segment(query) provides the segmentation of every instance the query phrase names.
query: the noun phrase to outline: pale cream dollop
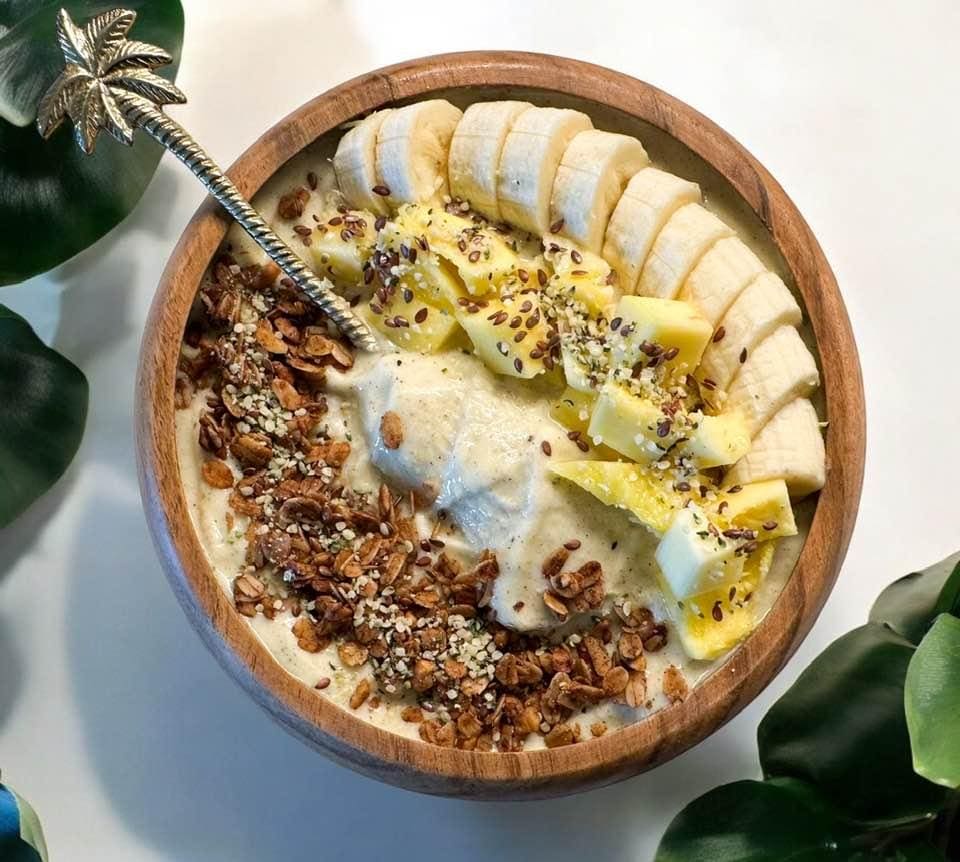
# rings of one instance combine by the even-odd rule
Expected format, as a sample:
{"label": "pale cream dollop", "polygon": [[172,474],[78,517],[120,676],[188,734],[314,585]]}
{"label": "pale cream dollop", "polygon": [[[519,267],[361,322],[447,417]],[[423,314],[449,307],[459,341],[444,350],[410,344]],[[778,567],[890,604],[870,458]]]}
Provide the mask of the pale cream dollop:
{"label": "pale cream dollop", "polygon": [[[548,473],[551,462],[585,458],[549,415],[550,398],[532,387],[492,375],[477,358],[457,352],[431,355],[389,353],[361,357],[349,374],[331,377],[330,390],[358,404],[357,420],[370,461],[393,485],[435,497],[433,509],[445,512],[458,529],[467,547],[476,554],[486,548],[496,551],[501,571],[495,583],[492,604],[500,623],[521,630],[545,630],[557,627],[557,620],[541,599],[546,583],[541,572],[544,559],[567,541],[578,540],[581,546],[570,555],[570,568],[593,559],[602,562],[608,596],[656,597],[653,564],[654,537],[618,510],[611,509]],[[389,410],[400,416],[405,440],[397,449],[387,449],[379,435],[381,417]],[[545,440],[549,444],[550,456],[541,449]]]}

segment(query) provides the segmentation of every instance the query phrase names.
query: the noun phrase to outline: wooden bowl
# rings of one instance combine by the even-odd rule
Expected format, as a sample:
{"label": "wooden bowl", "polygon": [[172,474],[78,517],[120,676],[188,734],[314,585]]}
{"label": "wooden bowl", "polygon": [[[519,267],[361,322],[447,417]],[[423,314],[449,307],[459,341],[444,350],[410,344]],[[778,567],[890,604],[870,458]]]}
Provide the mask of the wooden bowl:
{"label": "wooden bowl", "polygon": [[384,781],[420,791],[461,797],[506,799],[556,796],[619,780],[665,762],[706,737],[748,704],[770,681],[808,633],[834,583],[854,525],[864,468],[865,424],[861,372],[848,319],[833,273],[804,219],[773,177],[732,137],[690,107],[650,85],[595,65],[544,55],[496,52],[437,55],[372,72],[320,95],[272,127],[228,171],[242,193],[251,197],[280,166],[323,134],[354,117],[397,101],[467,89],[471,97],[494,99],[521,87],[551,101],[583,100],[589,109],[641,120],[685,146],[724,178],[767,229],[800,293],[820,353],[828,429],[826,436],[828,476],[796,567],[768,615],[750,637],[730,654],[720,670],[696,685],[687,700],[615,732],[568,747],[517,753],[474,753],[436,747],[381,731],[333,704],[280,668],[216,580],[192,526],[180,480],[174,428],[174,382],[179,344],[198,285],[228,227],[228,219],[211,199],[192,218],[165,269],[147,322],[139,370],[136,426],[141,490],[149,525],[171,584],[194,626],[225,668],[283,726],[339,762]]}

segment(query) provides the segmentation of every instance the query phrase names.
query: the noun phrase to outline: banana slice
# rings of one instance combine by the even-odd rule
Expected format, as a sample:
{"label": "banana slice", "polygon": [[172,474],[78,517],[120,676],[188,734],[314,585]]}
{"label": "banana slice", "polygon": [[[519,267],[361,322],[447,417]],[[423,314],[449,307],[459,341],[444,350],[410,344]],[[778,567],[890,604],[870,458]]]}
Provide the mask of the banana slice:
{"label": "banana slice", "polygon": [[628,136],[588,128],[574,137],[563,153],[552,188],[551,222],[563,222],[558,233],[575,241],[588,251],[598,254],[602,251],[604,234],[611,214],[630,178],[647,165],[649,158],[640,141]]}
{"label": "banana slice", "polygon": [[575,135],[593,126],[587,114],[568,109],[531,107],[518,116],[506,138],[501,155],[498,173],[497,198],[502,219],[526,231],[540,235],[548,232],[550,227],[550,205],[553,186],[562,155]]}
{"label": "banana slice", "polygon": [[635,293],[640,274],[655,239],[671,216],[682,206],[701,201],[701,193],[698,185],[656,168],[648,167],[637,172],[628,183],[611,216],[605,232],[602,255],[617,272],[620,286],[626,294]]}
{"label": "banana slice", "polygon": [[657,236],[641,271],[636,291],[639,295],[670,299],[676,297],[691,271],[711,247],[721,239],[732,236],[734,232],[715,215],[696,203],[691,203],[677,209]]}
{"label": "banana slice", "polygon": [[694,304],[715,328],[722,319],[727,310],[745,288],[765,270],[763,263],[738,237],[732,236],[720,240],[705,254],[691,272],[681,288],[679,298]]}
{"label": "banana slice", "polygon": [[774,273],[766,272],[760,275],[743,291],[724,316],[720,326],[703,354],[700,369],[702,375],[714,381],[718,389],[726,391],[741,369],[740,357],[749,355],[760,342],[782,326],[798,326],[802,319],[801,309],[783,281]]}
{"label": "banana slice", "polygon": [[502,218],[497,200],[497,178],[501,155],[506,138],[518,116],[533,106],[523,101],[476,102],[467,108],[454,133],[450,146],[448,165],[448,175],[451,196],[469,202],[472,209],[498,222]]}
{"label": "banana slice", "polygon": [[387,214],[389,210],[383,197],[372,191],[377,184],[376,165],[376,154],[377,136],[384,121],[394,110],[386,109],[371,114],[344,134],[339,143],[333,161],[337,182],[348,206],[368,210],[378,215]]}
{"label": "banana slice", "polygon": [[420,203],[437,201],[448,192],[447,167],[449,144],[462,114],[460,110],[445,100],[435,99],[415,103],[398,109],[387,115],[379,129],[376,148],[376,174],[378,191],[392,209],[396,209],[403,203]]}
{"label": "banana slice", "polygon": [[751,451],[729,470],[724,478],[724,486],[729,487],[774,479],[784,479],[793,498],[801,498],[822,488],[825,482],[825,451],[817,414],[809,399],[799,398],[786,405],[771,419],[754,440]]}
{"label": "banana slice", "polygon": [[794,399],[807,397],[820,382],[815,360],[793,326],[781,326],[759,344],[747,358],[729,391],[725,409],[739,411],[745,420],[752,439],[782,407]]}

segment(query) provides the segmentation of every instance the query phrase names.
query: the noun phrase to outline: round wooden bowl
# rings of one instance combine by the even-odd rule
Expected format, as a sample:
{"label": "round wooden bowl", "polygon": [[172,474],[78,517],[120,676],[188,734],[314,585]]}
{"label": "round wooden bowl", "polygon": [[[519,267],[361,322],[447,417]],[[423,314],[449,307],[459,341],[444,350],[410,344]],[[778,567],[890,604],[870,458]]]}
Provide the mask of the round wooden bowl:
{"label": "round wooden bowl", "polygon": [[174,382],[179,345],[198,286],[228,227],[228,218],[208,199],[187,227],[164,272],[147,323],[140,362],[136,422],[141,490],[149,525],[171,583],[188,616],[212,652],[239,683],[287,729],[341,763],[385,781],[419,791],[471,798],[525,798],[561,795],[629,777],[676,756],[721,726],[754,698],[786,662],[812,626],[837,576],[855,521],[864,467],[865,423],[861,373],[848,318],[833,274],[806,222],[778,183],[736,140],[690,107],[648,84],[591,64],[544,55],[479,51],[430,57],[375,71],[322,94],[278,123],[245,152],[228,172],[243,194],[251,197],[280,166],[320,136],[353,117],[398,101],[463,89],[493,99],[516,88],[539,91],[543,99],[580,99],[602,111],[642,120],[680,142],[719,173],[767,228],[801,294],[820,354],[828,429],[826,436],[828,476],[796,567],[767,617],[719,669],[696,686],[686,700],[616,732],[567,747],[516,753],[475,753],[439,748],[380,730],[336,706],[283,670],[255,635],[216,580],[191,523],[181,484],[174,428]]}

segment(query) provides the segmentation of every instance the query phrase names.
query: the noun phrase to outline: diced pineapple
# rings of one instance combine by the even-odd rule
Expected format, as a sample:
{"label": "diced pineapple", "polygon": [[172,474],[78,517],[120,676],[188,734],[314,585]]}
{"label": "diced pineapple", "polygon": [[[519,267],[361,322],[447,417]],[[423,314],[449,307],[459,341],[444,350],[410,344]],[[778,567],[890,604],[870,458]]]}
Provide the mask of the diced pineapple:
{"label": "diced pineapple", "polygon": [[741,490],[733,494],[727,493],[721,494],[721,501],[728,503],[723,508],[722,517],[735,527],[757,531],[758,539],[767,540],[798,534],[786,483],[780,479],[776,479],[744,485]]}
{"label": "diced pineapple", "polygon": [[579,392],[596,396],[597,391],[589,368],[585,365],[574,351],[572,344],[565,341],[561,345],[561,351],[563,371],[568,387]]}
{"label": "diced pineapple", "polygon": [[750,597],[769,572],[774,555],[776,542],[771,541],[762,543],[760,548],[746,559],[742,577],[734,585],[722,587],[683,602],[679,602],[663,579],[659,578],[667,609],[684,650],[692,660],[713,660],[725,654],[753,631],[758,621],[755,606]]}
{"label": "diced pineapple", "polygon": [[620,294],[615,288],[604,281],[589,274],[581,274],[577,270],[577,274],[555,275],[552,280],[553,287],[562,296],[568,295],[574,300],[583,304],[589,314],[595,317],[602,315],[609,319],[614,316],[614,308]]}
{"label": "diced pineapple", "polygon": [[[604,315],[610,318],[612,308],[621,295],[619,290],[611,282],[611,267],[596,254],[573,247],[563,238],[548,235],[543,238],[547,249],[546,258],[550,261],[555,274],[551,281],[551,288],[562,296],[568,294],[575,300],[583,304],[589,313],[594,316]],[[552,251],[552,247],[558,247],[558,251]]]}
{"label": "diced pineapple", "polygon": [[618,331],[623,337],[614,339],[613,357],[616,364],[632,365],[639,359],[644,358],[640,348],[644,342],[658,345],[666,351],[675,349],[678,353],[666,363],[678,371],[692,371],[699,363],[704,350],[713,334],[712,326],[693,305],[681,301],[631,295],[622,297],[616,307],[614,315],[622,320]]}
{"label": "diced pineapple", "polygon": [[570,461],[550,465],[552,473],[577,485],[591,494],[605,504],[628,510],[646,527],[659,536],[666,531],[686,501],[682,495],[668,487],[650,468],[626,462]]}
{"label": "diced pineapple", "polygon": [[610,265],[600,256],[594,253],[583,249],[573,243],[568,239],[557,234],[548,233],[543,236],[543,245],[545,249],[545,257],[550,263],[555,273],[559,275],[568,275],[574,271],[581,271],[598,278],[602,280],[607,278],[611,271]]}
{"label": "diced pineapple", "polygon": [[596,399],[594,394],[587,394],[576,390],[568,386],[559,398],[551,405],[550,412],[551,417],[561,425],[571,431],[585,433],[588,428]]}
{"label": "diced pineapple", "polygon": [[664,534],[655,552],[655,557],[663,577],[675,597],[681,600],[730,585],[741,577],[743,570],[743,557],[736,554],[737,546],[733,541],[722,536],[711,524],[706,514],[699,506],[692,504],[677,512],[669,528]]}
{"label": "diced pineapple", "polygon": [[[343,286],[354,286],[361,282],[363,275],[363,264],[370,258],[377,240],[373,228],[375,217],[367,211],[349,211],[346,215],[338,213],[334,215],[342,221],[335,225],[323,223],[314,230],[310,237],[309,251],[312,258],[314,271],[333,280],[337,284]],[[343,223],[345,217],[355,218],[361,220],[352,222],[352,227]]]}
{"label": "diced pineapple", "polygon": [[[397,253],[398,266],[404,285],[427,302],[452,313],[456,309],[461,298],[470,298],[467,290],[451,265],[437,255],[421,251],[414,238],[400,230],[395,223],[389,221],[379,233],[377,245],[380,250],[389,253]],[[411,248],[417,248],[418,252],[411,263]]]}
{"label": "diced pineapple", "polygon": [[450,262],[456,269],[470,294],[479,296],[498,292],[504,281],[515,278],[519,260],[517,253],[494,231],[467,218],[449,213],[439,208],[413,204],[401,207],[396,219],[396,226],[416,244],[417,238],[425,238],[429,249]]}
{"label": "diced pineapple", "polygon": [[378,313],[374,312],[367,303],[358,308],[361,315],[369,324],[399,347],[409,351],[421,353],[435,353],[448,346],[461,329],[454,315],[445,310],[427,303],[415,297],[412,302],[395,301]]}
{"label": "diced pineapple", "polygon": [[[666,417],[658,407],[648,399],[636,396],[623,386],[609,380],[603,387],[596,402],[587,433],[595,444],[605,444],[621,454],[639,463],[648,463],[659,458],[674,443],[675,435],[671,432],[669,423],[661,424]],[[659,431],[665,432],[661,438]]]}
{"label": "diced pineapple", "polygon": [[706,415],[699,421],[698,426],[684,446],[684,452],[694,458],[702,469],[735,463],[750,450],[751,440],[746,423],[737,411],[714,416]]}
{"label": "diced pineapple", "polygon": [[481,299],[482,307],[476,305],[458,306],[456,312],[458,320],[471,339],[476,355],[495,373],[527,379],[543,373],[545,368],[538,342],[548,341],[550,334],[540,308],[538,293],[534,289],[531,292],[506,294],[502,299]]}

